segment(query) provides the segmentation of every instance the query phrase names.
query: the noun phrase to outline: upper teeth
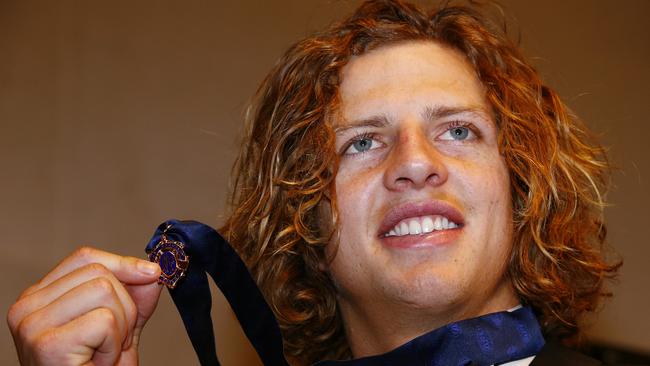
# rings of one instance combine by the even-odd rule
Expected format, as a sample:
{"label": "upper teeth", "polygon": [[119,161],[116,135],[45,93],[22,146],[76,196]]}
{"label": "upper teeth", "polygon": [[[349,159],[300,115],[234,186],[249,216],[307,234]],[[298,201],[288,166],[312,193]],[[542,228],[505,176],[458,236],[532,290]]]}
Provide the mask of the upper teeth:
{"label": "upper teeth", "polygon": [[434,215],[432,216],[425,216],[405,219],[396,224],[394,228],[389,231],[385,236],[393,236],[416,235],[425,233],[429,233],[435,230],[439,230],[452,229],[458,227],[458,224],[448,220],[445,216]]}

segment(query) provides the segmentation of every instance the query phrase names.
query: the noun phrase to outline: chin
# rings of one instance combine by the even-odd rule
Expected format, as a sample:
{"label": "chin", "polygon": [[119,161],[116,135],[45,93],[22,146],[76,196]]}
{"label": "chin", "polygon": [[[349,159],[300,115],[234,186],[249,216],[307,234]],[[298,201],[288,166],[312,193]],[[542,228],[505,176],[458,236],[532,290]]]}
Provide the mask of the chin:
{"label": "chin", "polygon": [[394,300],[402,303],[407,306],[419,309],[430,309],[437,312],[441,310],[451,308],[462,304],[463,299],[470,298],[468,287],[458,276],[451,276],[447,273],[443,274],[432,272],[430,268],[421,271],[410,271],[402,275],[400,279],[396,281],[390,286],[394,289],[393,293],[395,297]]}
{"label": "chin", "polygon": [[[451,269],[442,267],[434,269],[430,268],[413,269],[406,273],[402,273],[393,278],[389,286],[383,287],[386,291],[384,295],[393,296],[393,301],[407,307],[421,311],[429,311],[432,315],[448,314],[454,320],[482,315],[488,313],[507,309],[518,304],[518,301],[511,283],[506,279],[490,281],[483,277],[477,278],[463,276],[464,272],[460,268]],[[392,295],[387,294],[392,291]]]}

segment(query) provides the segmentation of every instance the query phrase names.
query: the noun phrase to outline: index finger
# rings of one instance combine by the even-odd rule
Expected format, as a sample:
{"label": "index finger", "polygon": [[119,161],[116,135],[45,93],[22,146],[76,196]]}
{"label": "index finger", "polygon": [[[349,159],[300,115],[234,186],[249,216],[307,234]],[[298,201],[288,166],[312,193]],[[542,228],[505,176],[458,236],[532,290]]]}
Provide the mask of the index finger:
{"label": "index finger", "polygon": [[101,264],[111,271],[120,282],[133,285],[144,284],[149,284],[157,280],[160,274],[160,268],[158,264],[134,257],[118,255],[90,247],[81,247],[67,257],[37,283],[23,292],[22,297],[26,296],[46,286],[56,280],[80,267],[93,263],[97,263]]}

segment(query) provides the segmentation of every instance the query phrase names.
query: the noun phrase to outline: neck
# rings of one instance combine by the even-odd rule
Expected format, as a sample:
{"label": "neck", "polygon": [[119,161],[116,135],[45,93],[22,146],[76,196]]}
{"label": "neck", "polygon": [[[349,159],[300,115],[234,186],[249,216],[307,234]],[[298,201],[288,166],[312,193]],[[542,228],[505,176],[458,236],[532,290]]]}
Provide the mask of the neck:
{"label": "neck", "polygon": [[345,326],[346,335],[354,358],[369,356],[385,353],[421,335],[450,323],[491,313],[508,310],[518,305],[519,301],[512,287],[508,286],[496,292],[488,301],[475,303],[470,300],[458,303],[452,303],[426,307],[403,303],[377,302],[360,304],[342,299],[338,299]]}

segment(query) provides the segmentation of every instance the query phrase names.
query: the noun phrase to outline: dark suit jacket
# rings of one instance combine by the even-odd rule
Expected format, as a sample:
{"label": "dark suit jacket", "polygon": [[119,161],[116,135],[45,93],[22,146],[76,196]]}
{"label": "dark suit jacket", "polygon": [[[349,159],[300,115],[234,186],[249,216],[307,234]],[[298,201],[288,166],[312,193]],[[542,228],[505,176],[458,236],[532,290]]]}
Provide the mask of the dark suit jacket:
{"label": "dark suit jacket", "polygon": [[558,343],[550,341],[546,343],[542,349],[533,360],[530,366],[603,366],[602,362],[582,354],[566,347]]}

